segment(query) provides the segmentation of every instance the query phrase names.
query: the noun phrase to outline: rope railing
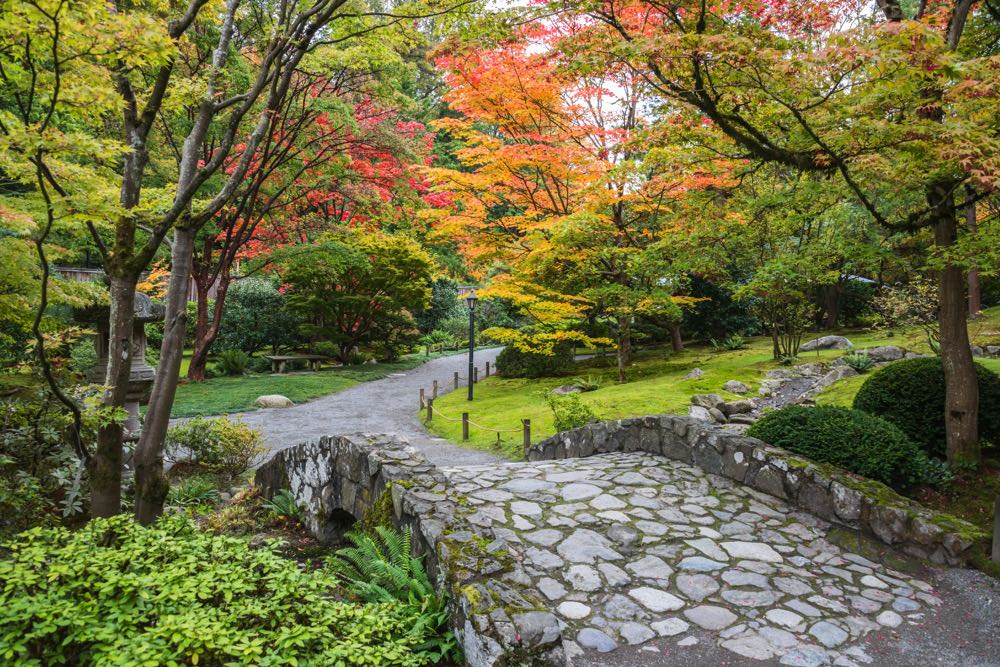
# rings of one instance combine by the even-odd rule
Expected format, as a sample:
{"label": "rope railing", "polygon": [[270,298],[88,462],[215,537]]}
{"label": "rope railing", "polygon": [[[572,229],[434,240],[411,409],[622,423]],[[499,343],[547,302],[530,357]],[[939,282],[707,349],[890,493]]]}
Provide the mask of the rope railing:
{"label": "rope railing", "polygon": [[[449,417],[433,406],[433,402],[438,396],[440,386],[438,380],[432,380],[431,397],[427,397],[425,388],[419,388],[419,405],[421,410],[426,410],[426,422],[432,421],[435,414],[447,422],[462,422],[462,441],[469,441],[470,426],[482,431],[497,433],[497,446],[501,446],[502,434],[510,434],[521,433],[523,445],[526,451],[531,442],[530,427],[530,419],[522,419],[522,428],[508,429],[497,429],[480,424],[471,420],[468,412],[463,412],[461,418]],[[469,376],[463,376],[455,370],[452,377],[453,389],[457,390],[462,382],[469,383]],[[479,379],[479,367],[473,367],[472,383],[477,383]],[[485,378],[490,376],[490,362],[485,362]]]}

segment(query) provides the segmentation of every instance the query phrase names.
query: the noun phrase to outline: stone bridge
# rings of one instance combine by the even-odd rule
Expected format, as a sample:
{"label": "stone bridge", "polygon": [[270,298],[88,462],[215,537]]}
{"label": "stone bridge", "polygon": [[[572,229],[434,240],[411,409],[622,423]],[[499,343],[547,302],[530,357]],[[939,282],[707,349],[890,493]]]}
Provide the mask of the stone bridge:
{"label": "stone bridge", "polygon": [[[642,651],[642,665],[716,664],[743,658],[790,665],[859,665],[873,662],[864,638],[878,631],[899,632],[935,613],[941,602],[932,585],[903,565],[919,558],[938,563],[960,564],[979,535],[971,525],[927,511],[878,484],[808,461],[762,443],[688,418],[666,415],[595,424],[551,437],[526,451],[527,462],[436,468],[400,439],[382,435],[333,436],[283,450],[258,470],[257,482],[269,494],[288,487],[305,508],[308,528],[328,541],[353,521],[391,506],[390,519],[398,526],[412,526],[417,547],[451,593],[454,623],[469,665],[608,665],[615,649]],[[866,536],[907,555],[887,566],[873,554],[859,555]]]}

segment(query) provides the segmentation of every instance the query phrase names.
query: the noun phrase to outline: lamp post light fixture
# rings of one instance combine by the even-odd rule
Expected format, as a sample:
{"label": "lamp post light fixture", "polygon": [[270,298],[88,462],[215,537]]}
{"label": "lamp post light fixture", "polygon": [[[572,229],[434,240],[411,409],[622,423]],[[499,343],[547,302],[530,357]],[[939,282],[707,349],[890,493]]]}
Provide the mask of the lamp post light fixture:
{"label": "lamp post light fixture", "polygon": [[474,351],[475,343],[474,339],[475,333],[475,311],[478,300],[475,290],[471,290],[465,300],[469,310],[469,346],[468,369],[468,377],[467,381],[468,387],[468,400],[473,401],[473,389],[474,363]]}

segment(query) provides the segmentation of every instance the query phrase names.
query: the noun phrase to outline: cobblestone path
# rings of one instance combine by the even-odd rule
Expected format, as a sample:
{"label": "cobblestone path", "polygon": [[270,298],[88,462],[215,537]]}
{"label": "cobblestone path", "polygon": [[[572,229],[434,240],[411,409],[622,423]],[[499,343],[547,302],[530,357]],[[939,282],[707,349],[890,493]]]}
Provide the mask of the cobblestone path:
{"label": "cobblestone path", "polygon": [[[942,600],[930,582],[845,550],[826,539],[831,525],[780,500],[675,461],[643,453],[618,453],[557,461],[442,468],[456,490],[468,497],[465,520],[490,529],[524,564],[531,581],[521,582],[539,589],[564,625],[567,652],[577,665],[701,665],[765,663],[788,665],[822,665],[909,664],[905,661],[884,661],[865,639],[870,634],[906,635],[910,627],[929,625]],[[996,662],[967,657],[939,664],[1000,664],[1000,645],[995,634],[973,653],[996,657]],[[989,637],[997,618],[975,620]],[[621,662],[615,656],[634,656]]]}

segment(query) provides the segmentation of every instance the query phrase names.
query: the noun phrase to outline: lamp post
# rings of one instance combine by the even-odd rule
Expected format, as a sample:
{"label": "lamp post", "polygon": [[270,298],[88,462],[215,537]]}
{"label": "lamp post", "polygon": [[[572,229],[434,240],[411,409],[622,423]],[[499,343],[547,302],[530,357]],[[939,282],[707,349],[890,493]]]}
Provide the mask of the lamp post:
{"label": "lamp post", "polygon": [[465,300],[469,310],[469,352],[468,375],[468,400],[472,402],[473,398],[474,354],[474,350],[475,344],[474,340],[475,330],[475,310],[478,300],[474,290],[471,290]]}

